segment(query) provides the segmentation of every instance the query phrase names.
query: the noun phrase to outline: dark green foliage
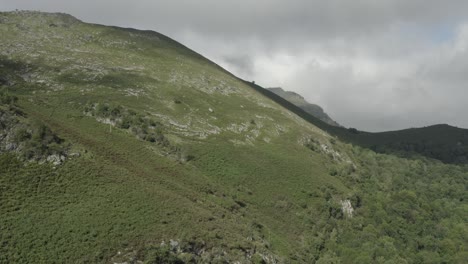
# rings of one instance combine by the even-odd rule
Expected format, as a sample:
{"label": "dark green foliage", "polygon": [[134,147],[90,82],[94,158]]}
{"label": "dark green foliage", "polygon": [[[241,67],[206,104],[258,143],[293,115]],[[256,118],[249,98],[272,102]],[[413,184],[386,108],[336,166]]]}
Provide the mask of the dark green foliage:
{"label": "dark green foliage", "polygon": [[19,118],[26,116],[20,108],[14,105],[17,101],[17,97],[3,94],[2,101],[10,105],[4,110],[0,107],[0,127],[3,131],[0,134],[0,150],[4,149],[7,151],[15,151],[19,153],[21,157],[27,160],[44,160],[50,155],[66,155],[67,147],[63,143],[63,139],[59,138],[51,129],[41,122],[34,122],[31,124]]}
{"label": "dark green foliage", "polygon": [[[181,162],[188,162],[194,159],[195,158],[191,153],[190,149],[187,147],[174,146],[170,146],[171,152],[176,154],[177,159]],[[169,146],[170,145],[168,141],[167,146]]]}
{"label": "dark green foliage", "polygon": [[31,133],[24,127],[19,127],[14,134],[14,141],[19,142],[23,142],[28,140],[31,139]]}
{"label": "dark green foliage", "polygon": [[467,244],[468,229],[463,219],[466,219],[466,205],[463,201],[467,199],[466,187],[468,180],[468,172],[465,168],[453,166],[449,167],[440,163],[433,163],[427,160],[405,161],[390,156],[378,155],[366,150],[354,148],[355,158],[363,163],[356,172],[369,177],[361,177],[360,182],[352,181],[350,177],[341,173],[336,174],[358,192],[350,196],[350,200],[355,210],[354,217],[342,220],[343,216],[339,205],[331,200],[334,194],[325,190],[325,197],[328,201],[326,207],[330,217],[340,221],[327,224],[328,228],[335,227],[337,231],[337,238],[340,242],[336,244],[330,244],[320,251],[327,249],[335,252],[340,259],[350,263],[373,263],[385,261],[393,263],[401,263],[406,260],[418,263],[456,263],[463,255],[463,250]]}
{"label": "dark green foliage", "polygon": [[122,129],[128,130],[139,139],[142,140],[157,144],[162,147],[165,148],[180,161],[187,162],[194,159],[193,155],[189,154],[188,148],[183,148],[171,145],[168,139],[163,135],[164,125],[148,116],[143,115],[133,110],[125,108],[119,105],[114,106],[104,103],[95,104],[89,103],[84,108],[85,112],[99,118],[107,118],[115,123],[115,126]]}
{"label": "dark green foliage", "polygon": [[394,154],[406,158],[411,158],[419,156],[425,156],[431,158],[440,160],[446,163],[457,164],[468,164],[468,129],[464,129],[453,127],[446,125],[437,125],[421,128],[400,130],[396,131],[373,133],[361,131],[354,128],[347,129],[343,127],[333,126],[313,116],[297,106],[271,91],[249,82],[244,81],[244,83],[288,109],[309,122],[343,141],[371,149],[380,153]]}
{"label": "dark green foliage", "polygon": [[109,105],[105,104],[98,104],[97,108],[96,109],[96,115],[102,117],[109,117],[110,113],[110,109]]}
{"label": "dark green foliage", "polygon": [[4,90],[0,90],[0,104],[13,105],[15,105],[18,100],[18,97],[11,95],[5,91]]}
{"label": "dark green foliage", "polygon": [[256,255],[252,256],[251,262],[254,264],[266,264],[265,260],[259,255],[255,254]]}
{"label": "dark green foliage", "polygon": [[88,104],[84,107],[84,111],[96,117],[101,118],[108,118],[112,121],[116,121],[116,126],[123,129],[128,129],[132,128],[134,133],[141,135],[141,134],[145,135],[148,134],[148,129],[151,129],[161,133],[162,127],[161,123],[155,121],[149,117],[141,115],[134,111],[130,109],[126,109],[119,105],[114,106],[104,103],[99,104]]}
{"label": "dark green foliage", "polygon": [[144,258],[144,263],[147,264],[183,264],[184,262],[176,256],[169,246],[165,245],[166,246],[153,247],[146,249],[145,255]]}
{"label": "dark green foliage", "polygon": [[335,202],[331,201],[330,200],[327,204],[327,210],[330,218],[341,219],[343,219],[344,216],[341,207],[341,205]]}
{"label": "dark green foliage", "polygon": [[15,138],[22,139],[16,142],[24,145],[22,152],[25,159],[36,159],[36,160],[55,154],[65,154],[65,146],[61,144],[64,142],[55,134],[48,127],[41,123],[37,123],[30,127],[31,133],[28,132],[23,128],[18,131]]}
{"label": "dark green foliage", "polygon": [[6,87],[10,86],[14,83],[21,83],[22,77],[18,76],[19,74],[24,72],[26,68],[30,67],[30,65],[28,65],[19,61],[16,61],[5,56],[0,56],[0,87],[2,86],[6,86]]}
{"label": "dark green foliage", "polygon": [[119,127],[123,129],[128,129],[132,126],[133,122],[133,118],[129,115],[127,116],[123,116],[118,124],[118,128]]}
{"label": "dark green foliage", "polygon": [[312,138],[306,141],[304,145],[311,150],[317,152],[320,150],[320,142]]}

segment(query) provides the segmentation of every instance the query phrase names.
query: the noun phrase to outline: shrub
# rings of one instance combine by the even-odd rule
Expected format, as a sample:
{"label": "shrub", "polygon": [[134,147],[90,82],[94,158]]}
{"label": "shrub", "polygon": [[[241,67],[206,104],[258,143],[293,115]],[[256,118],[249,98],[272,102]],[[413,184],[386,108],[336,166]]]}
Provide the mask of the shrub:
{"label": "shrub", "polygon": [[10,95],[6,92],[4,90],[0,90],[0,103],[4,104],[13,105],[17,103],[18,99],[18,97]]}
{"label": "shrub", "polygon": [[110,115],[115,118],[117,118],[121,116],[122,112],[122,110],[123,110],[121,106],[114,106],[116,107],[111,107],[110,111]]}
{"label": "shrub", "polygon": [[22,127],[18,129],[17,129],[14,136],[14,141],[17,142],[22,142],[31,138],[31,135],[26,128]]}
{"label": "shrub", "polygon": [[99,104],[97,107],[96,112],[97,116],[104,117],[108,117],[110,114],[110,109],[108,105],[104,104]]}
{"label": "shrub", "polygon": [[175,255],[168,246],[162,246],[160,247],[153,247],[147,250],[144,263],[147,264],[164,264],[168,263],[179,264],[183,264],[184,262],[176,256]]}
{"label": "shrub", "polygon": [[131,126],[133,121],[131,117],[127,116],[126,116],[122,117],[122,118],[118,124],[118,128],[119,127],[123,129],[129,129]]}

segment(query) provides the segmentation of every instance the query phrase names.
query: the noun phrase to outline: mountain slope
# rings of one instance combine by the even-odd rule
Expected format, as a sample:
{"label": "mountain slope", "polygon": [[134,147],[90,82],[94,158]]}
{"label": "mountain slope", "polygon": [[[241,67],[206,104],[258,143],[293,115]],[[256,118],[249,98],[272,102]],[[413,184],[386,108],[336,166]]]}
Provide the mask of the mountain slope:
{"label": "mountain slope", "polygon": [[428,160],[407,160],[380,154],[341,142],[264,95],[264,89],[239,79],[180,44],[158,33],[83,23],[69,15],[32,12],[0,13],[1,138],[0,144],[0,263],[92,262],[116,263],[144,261],[148,263],[226,263],[238,261],[242,263],[334,263],[419,262],[443,260],[462,263],[466,246],[466,187],[468,173],[464,167],[444,165]]}
{"label": "mountain slope", "polygon": [[[339,190],[348,190],[343,184],[329,176],[325,167],[318,167],[313,178],[303,178],[314,164],[324,163],[326,157],[301,158],[311,151],[295,142],[313,136],[327,142],[328,136],[257,93],[217,66],[177,43],[157,33],[107,27],[83,23],[67,15],[21,12],[2,14],[2,72],[6,91],[19,97],[18,105],[30,120],[41,122],[58,134],[80,157],[69,157],[64,164],[54,170],[51,165],[40,165],[41,173],[35,174],[36,168],[9,167],[2,171],[14,171],[3,176],[2,186],[7,186],[10,191],[2,193],[7,217],[2,217],[2,222],[11,231],[7,246],[7,260],[21,262],[36,258],[62,257],[59,252],[65,250],[64,258],[92,261],[114,257],[117,251],[132,247],[176,240],[188,247],[199,240],[207,254],[199,258],[220,257],[218,252],[228,251],[230,255],[222,255],[225,260],[241,259],[254,254],[253,249],[267,258],[274,252],[286,254],[294,247],[290,242],[294,233],[274,208],[275,203],[290,204],[294,196],[307,196],[295,190],[318,188],[327,183]],[[29,232],[29,222],[41,223],[39,232]],[[37,252],[26,251],[30,247],[38,247],[46,239],[51,246],[40,246]],[[273,249],[268,249],[264,233],[270,235]],[[69,245],[58,246],[63,238],[70,241]],[[289,153],[289,162],[283,162],[283,153]],[[29,189],[35,190],[25,197],[20,193]],[[21,210],[16,210],[17,198],[21,201]],[[25,232],[31,236],[22,238],[16,235]],[[17,253],[14,244],[24,244]],[[37,213],[34,208],[49,208]],[[18,183],[19,179],[30,179],[25,183]],[[284,139],[295,144],[281,143]],[[268,167],[279,161],[279,166]]]}
{"label": "mountain slope", "polygon": [[387,153],[409,158],[415,156],[424,156],[442,161],[446,163],[461,164],[468,164],[468,130],[447,125],[435,125],[422,128],[414,128],[395,131],[379,132],[374,133],[370,132],[360,131],[354,128],[347,128],[331,125],[316,115],[312,114],[289,99],[284,96],[277,98],[278,93],[270,89],[264,90],[260,87],[253,87],[286,108],[297,114],[309,122],[346,142],[358,145],[362,147],[369,148],[380,153]]}
{"label": "mountain slope", "polygon": [[294,92],[289,91],[285,91],[279,87],[273,88],[266,88],[269,90],[282,97],[297,106],[304,110],[304,111],[330,125],[335,126],[341,126],[327,115],[321,107],[315,104],[312,104],[308,102],[300,95]]}

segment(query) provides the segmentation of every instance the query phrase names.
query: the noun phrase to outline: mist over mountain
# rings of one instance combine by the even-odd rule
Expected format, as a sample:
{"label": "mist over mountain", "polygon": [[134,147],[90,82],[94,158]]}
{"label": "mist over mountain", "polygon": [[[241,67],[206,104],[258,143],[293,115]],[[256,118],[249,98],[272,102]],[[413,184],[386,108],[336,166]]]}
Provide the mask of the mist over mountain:
{"label": "mist over mountain", "polygon": [[275,0],[261,1],[239,0],[235,2],[211,0],[186,1],[138,0],[131,1],[117,0],[81,0],[78,4],[72,1],[54,0],[21,1],[15,0],[0,0],[0,11],[9,11],[20,9],[70,13],[88,22],[147,30],[151,29],[167,35],[202,54],[237,76],[247,80],[253,80],[265,87],[279,86],[302,95],[310,102],[320,105],[336,121],[346,127],[353,127],[366,131],[379,132],[446,123],[457,127],[468,128],[468,120],[462,115],[468,111],[468,95],[466,89],[468,66],[468,19],[466,13],[468,2],[464,0],[391,0],[387,1],[299,0]]}
{"label": "mist over mountain", "polygon": [[308,113],[318,118],[326,123],[330,125],[337,126],[341,126],[327,115],[321,107],[315,104],[312,104],[308,102],[300,95],[294,92],[284,90],[280,87],[276,87],[272,88],[266,88],[287,100],[306,111]]}

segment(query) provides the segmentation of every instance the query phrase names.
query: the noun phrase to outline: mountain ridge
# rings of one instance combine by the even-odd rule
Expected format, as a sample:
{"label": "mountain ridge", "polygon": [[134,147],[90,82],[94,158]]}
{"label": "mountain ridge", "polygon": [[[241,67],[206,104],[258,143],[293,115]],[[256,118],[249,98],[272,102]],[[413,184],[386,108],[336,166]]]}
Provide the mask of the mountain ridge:
{"label": "mountain ridge", "polygon": [[[49,262],[126,263],[308,263],[463,262],[464,256],[466,225],[463,221],[466,196],[465,189],[468,172],[465,167],[439,163],[427,158],[405,159],[393,155],[379,154],[367,148],[347,143],[326,130],[343,132],[348,130],[328,125],[270,91],[234,76],[213,63],[169,38],[146,32],[79,22],[70,24],[53,14],[33,12],[0,12],[0,76],[5,80],[0,83],[0,145],[10,146],[0,151],[0,262],[11,263]],[[50,157],[59,155],[60,162]]]}
{"label": "mountain ridge", "polygon": [[308,113],[318,118],[328,124],[334,126],[340,126],[338,123],[328,116],[328,114],[324,112],[323,108],[318,105],[307,102],[304,97],[297,93],[290,91],[286,91],[279,87],[266,88],[275,93],[296,105],[304,110]]}
{"label": "mountain ridge", "polygon": [[[468,164],[468,129],[459,128],[445,124],[437,124],[429,126],[417,128],[411,128],[391,131],[375,132],[371,132],[361,131],[354,128],[348,128],[333,126],[311,114],[283,97],[279,98],[267,92],[262,93],[309,122],[346,142],[358,145],[362,147],[369,148],[380,153],[395,154],[407,158],[414,156],[420,155],[439,160],[446,163],[464,164]],[[256,87],[256,89],[260,91],[264,88]]]}

